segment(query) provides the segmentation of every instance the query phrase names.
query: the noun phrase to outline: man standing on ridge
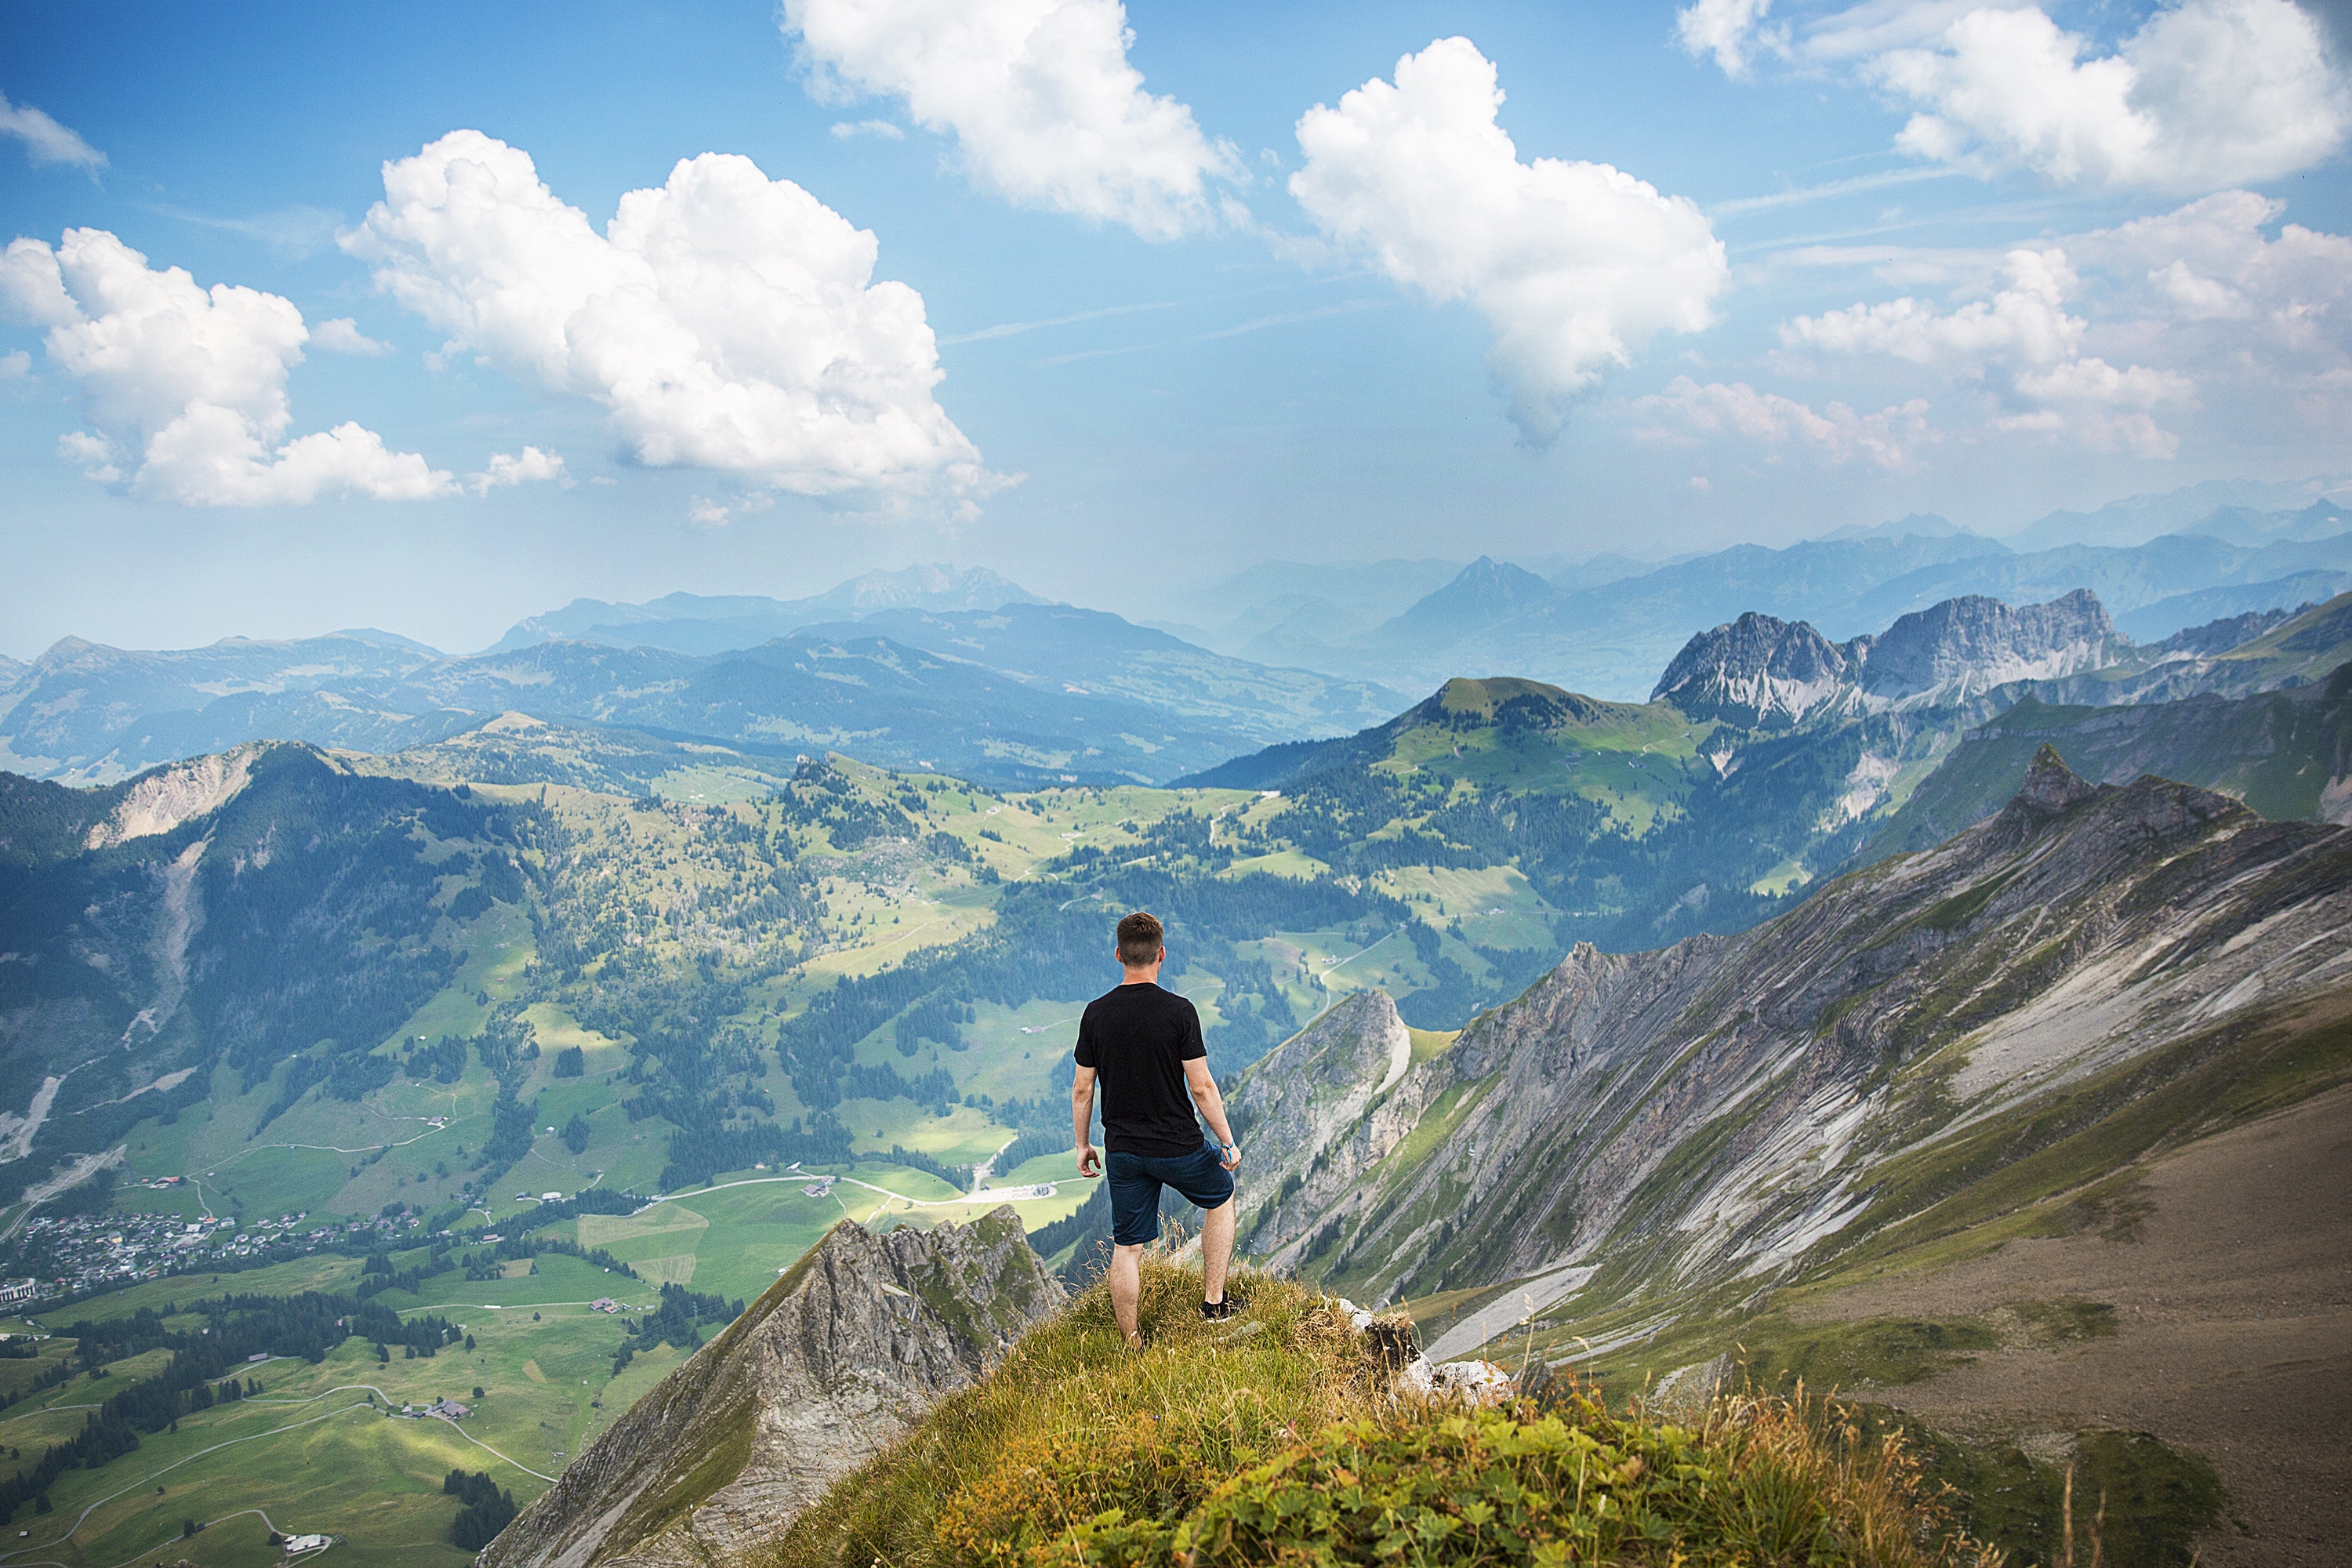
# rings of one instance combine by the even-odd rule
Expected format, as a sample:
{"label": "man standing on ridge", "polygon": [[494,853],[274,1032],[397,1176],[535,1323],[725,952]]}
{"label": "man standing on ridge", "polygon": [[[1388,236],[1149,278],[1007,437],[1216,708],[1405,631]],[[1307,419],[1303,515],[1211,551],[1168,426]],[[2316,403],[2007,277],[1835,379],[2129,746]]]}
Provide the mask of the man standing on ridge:
{"label": "man standing on ridge", "polygon": [[[1115,1244],[1109,1276],[1116,1321],[1129,1346],[1139,1349],[1139,1254],[1160,1235],[1159,1210],[1162,1186],[1171,1186],[1204,1212],[1201,1237],[1204,1275],[1203,1318],[1213,1321],[1234,1316],[1244,1305],[1223,1289],[1235,1235],[1233,1173],[1241,1159],[1206,1058],[1198,1013],[1189,1001],[1160,987],[1158,980],[1165,957],[1163,927],[1153,915],[1139,910],[1118,923],[1116,955],[1125,973],[1121,984],[1088,1004],[1080,1020],[1072,1099],[1078,1171],[1091,1180],[1108,1169]],[[1108,1161],[1101,1165],[1089,1138],[1097,1079],[1100,1078]],[[1205,1141],[1193,1107],[1210,1125]]]}

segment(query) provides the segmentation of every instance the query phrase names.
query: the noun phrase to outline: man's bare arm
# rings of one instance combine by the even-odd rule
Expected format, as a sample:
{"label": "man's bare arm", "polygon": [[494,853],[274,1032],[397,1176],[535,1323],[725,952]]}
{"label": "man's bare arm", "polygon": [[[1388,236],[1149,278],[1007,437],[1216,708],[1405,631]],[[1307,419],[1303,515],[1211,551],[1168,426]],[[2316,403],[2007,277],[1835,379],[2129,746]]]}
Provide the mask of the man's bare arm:
{"label": "man's bare arm", "polygon": [[[1183,1063],[1188,1088],[1192,1099],[1222,1145],[1231,1149],[1236,1142],[1231,1132],[1219,1090],[1204,1058],[1192,1058]],[[1229,1158],[1228,1164],[1235,1163]]]}
{"label": "man's bare arm", "polygon": [[1095,1083],[1097,1076],[1096,1068],[1081,1066],[1076,1068],[1071,1096],[1074,1121],[1074,1147],[1076,1152],[1080,1174],[1091,1178],[1098,1174],[1098,1166],[1090,1138]]}

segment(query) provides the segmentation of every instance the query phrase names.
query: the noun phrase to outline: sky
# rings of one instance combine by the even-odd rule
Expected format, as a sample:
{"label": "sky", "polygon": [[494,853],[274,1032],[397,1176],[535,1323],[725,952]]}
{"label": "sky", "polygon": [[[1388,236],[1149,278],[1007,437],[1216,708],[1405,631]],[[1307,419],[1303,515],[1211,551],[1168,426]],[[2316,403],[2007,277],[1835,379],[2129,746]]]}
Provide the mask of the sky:
{"label": "sky", "polygon": [[573,596],[636,601],[674,591],[807,595],[860,570],[938,560],[993,567],[1038,592],[1147,617],[1264,559],[1675,554],[1932,512],[1995,534],[2049,511],[2220,478],[2292,479],[2352,470],[2352,6],[2274,0],[2042,5],[1963,0],[1696,0],[1693,5],[1185,4],[1108,0],[789,0],[771,5],[44,5],[5,0],[0,18],[0,653],[28,658],[65,635],[147,647],[376,626],[463,652]]}

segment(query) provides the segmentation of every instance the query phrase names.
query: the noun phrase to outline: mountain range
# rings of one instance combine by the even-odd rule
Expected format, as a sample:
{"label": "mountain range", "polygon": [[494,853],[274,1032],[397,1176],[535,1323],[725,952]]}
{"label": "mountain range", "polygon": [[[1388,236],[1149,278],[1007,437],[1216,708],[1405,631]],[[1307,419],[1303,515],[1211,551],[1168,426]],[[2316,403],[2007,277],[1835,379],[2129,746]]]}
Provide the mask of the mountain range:
{"label": "mountain range", "polygon": [[[138,1478],[262,1419],[152,1401],[151,1352],[279,1298],[421,1328],[415,1363],[333,1334],[259,1374],[275,1398],[367,1400],[381,1441],[351,1458],[353,1496],[398,1496],[415,1448],[373,1401],[476,1388],[464,1463],[530,1463],[499,1562],[730,1558],[990,1356],[1097,1260],[1105,1205],[1068,1173],[1066,1031],[1105,974],[1104,921],[1154,909],[1250,1152],[1242,1237],[1257,1260],[1359,1299],[1403,1301],[1442,1355],[1501,1344],[1666,1400],[1736,1381],[1836,1386],[1916,1416],[1988,1536],[2040,1561],[2067,1465],[2151,1533],[2109,1537],[2110,1562],[2262,1561],[2284,1531],[2321,1543],[2342,1468],[2326,1414],[2352,1383],[2336,1277],[2352,1218],[2326,1206],[2341,1162],[2352,813],[2352,600],[2243,607],[2144,640],[2094,591],[1961,593],[1856,626],[1790,609],[2025,559],[1927,518],[1811,545],[1633,572],[1608,584],[1667,625],[1751,570],[1759,599],[1685,629],[1626,701],[1519,676],[1450,676],[1413,703],[1363,678],[1268,668],[975,574],[905,574],[809,602],[680,600],[571,606],[493,652],[454,658],[375,631],[145,655],[69,642],[1,677],[0,1119],[0,1272],[35,1279],[57,1341],[0,1384],[77,1457],[44,1465],[59,1526],[103,1498],[125,1559],[178,1530],[182,1504]],[[1560,562],[1335,572],[1361,630],[1441,651],[1560,611]],[[421,1562],[450,1550],[437,1509],[498,1511],[485,1476],[362,1517],[254,1462],[237,1484]],[[2177,552],[2334,548],[2339,517],[2239,496],[2213,528],[2112,546],[2153,574]],[[1006,1205],[971,1236],[937,1225]]]}
{"label": "mountain range", "polygon": [[[1580,946],[1520,997],[1446,1037],[1413,1034],[1377,992],[1349,998],[1249,1071],[1229,1100],[1242,1142],[1260,1155],[1237,1224],[1253,1255],[1359,1300],[1422,1299],[1444,1356],[1499,1339],[1506,1361],[1567,1360],[1624,1387],[1732,1365],[1909,1404],[1902,1385],[1943,1374],[1938,1419],[1985,1448],[1977,1506],[1998,1521],[2000,1492],[2055,1488],[2054,1455],[2094,1465],[2106,1432],[2155,1434],[2133,1464],[2096,1474],[2116,1498],[2155,1494],[2168,1444],[2210,1458],[2238,1521],[2204,1547],[2239,1561],[2288,1562],[2336,1524],[2329,1396],[2352,1373],[2346,1302],[2326,1284],[2352,1233],[2352,1215],[2331,1203],[2301,1231],[2271,1210],[2294,1184],[2283,1161],[2341,1180],[2340,1118],[2352,1069],[2352,829],[2267,822],[2230,798],[2155,778],[2094,786],[2044,747],[2005,807],[1938,846],[1857,870],[1748,933],[1618,955]],[[1978,1358],[2013,1369],[2006,1382],[1966,1381],[1955,1370]],[[2186,1556],[2189,1531],[2221,1525],[2218,1510],[2190,1521],[2163,1551]],[[2037,1398],[2020,1379],[2063,1380],[2067,1396]],[[2241,1246],[2207,1245],[2217,1224]]]}

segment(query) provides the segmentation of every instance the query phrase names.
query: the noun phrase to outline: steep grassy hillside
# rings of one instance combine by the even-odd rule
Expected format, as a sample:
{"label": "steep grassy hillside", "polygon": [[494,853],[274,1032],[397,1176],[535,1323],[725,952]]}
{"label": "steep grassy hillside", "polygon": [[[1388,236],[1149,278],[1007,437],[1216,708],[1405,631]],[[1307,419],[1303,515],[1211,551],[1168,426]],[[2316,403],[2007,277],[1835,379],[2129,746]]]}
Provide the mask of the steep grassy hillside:
{"label": "steep grassy hillside", "polygon": [[2352,663],[2345,663],[2320,682],[2242,699],[2206,698],[2114,708],[2061,707],[2028,699],[1966,736],[1934,774],[1923,783],[1855,855],[1866,865],[1892,853],[1926,849],[1996,812],[2021,783],[2034,752],[2042,744],[2055,745],[2084,776],[2102,783],[2125,784],[2143,773],[2155,773],[2230,794],[2273,820],[2346,821],[2352,814]]}

